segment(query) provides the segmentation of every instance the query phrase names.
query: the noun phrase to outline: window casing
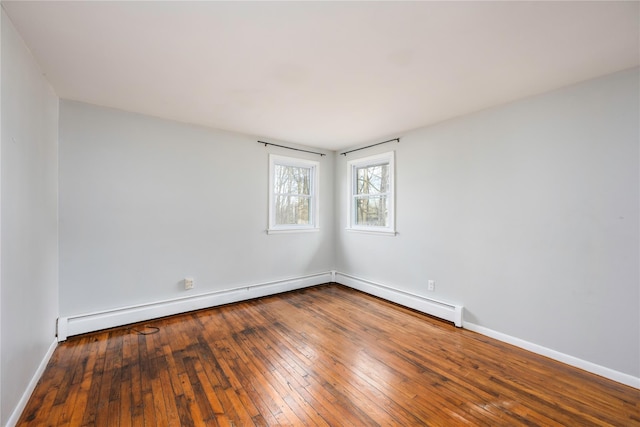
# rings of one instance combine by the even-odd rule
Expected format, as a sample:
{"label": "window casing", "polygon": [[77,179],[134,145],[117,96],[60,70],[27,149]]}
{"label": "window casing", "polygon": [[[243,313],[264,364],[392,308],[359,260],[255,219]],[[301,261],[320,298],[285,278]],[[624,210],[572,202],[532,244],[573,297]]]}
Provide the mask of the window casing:
{"label": "window casing", "polygon": [[270,155],[269,180],[269,224],[268,233],[304,231],[313,231],[318,230],[318,176],[319,162],[276,155]]}
{"label": "window casing", "polygon": [[349,186],[348,217],[348,230],[395,235],[394,151],[377,155],[371,156],[354,160],[348,162],[348,182]]}

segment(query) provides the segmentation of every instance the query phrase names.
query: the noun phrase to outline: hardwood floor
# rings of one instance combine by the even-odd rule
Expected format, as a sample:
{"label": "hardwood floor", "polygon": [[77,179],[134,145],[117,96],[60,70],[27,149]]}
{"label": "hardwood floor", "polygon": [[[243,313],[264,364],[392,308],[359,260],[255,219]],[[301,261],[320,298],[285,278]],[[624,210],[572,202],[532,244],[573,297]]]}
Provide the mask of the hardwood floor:
{"label": "hardwood floor", "polygon": [[286,426],[349,426],[552,425],[583,426],[593,425],[640,426],[640,391],[553,361],[339,285],[331,284],[201,311],[79,337],[63,342],[57,349],[18,423],[22,426]]}

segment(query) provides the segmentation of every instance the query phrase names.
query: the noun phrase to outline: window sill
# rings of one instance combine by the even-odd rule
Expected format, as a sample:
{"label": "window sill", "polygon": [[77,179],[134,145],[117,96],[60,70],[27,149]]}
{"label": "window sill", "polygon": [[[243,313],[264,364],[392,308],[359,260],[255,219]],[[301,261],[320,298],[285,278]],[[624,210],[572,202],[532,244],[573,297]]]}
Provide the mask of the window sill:
{"label": "window sill", "polygon": [[280,234],[301,233],[306,233],[317,232],[321,229],[317,228],[302,228],[298,229],[268,229],[266,230],[267,234]]}
{"label": "window sill", "polygon": [[370,229],[348,228],[344,229],[349,232],[359,233],[364,234],[383,235],[388,236],[395,236],[399,233],[393,230],[378,230]]}

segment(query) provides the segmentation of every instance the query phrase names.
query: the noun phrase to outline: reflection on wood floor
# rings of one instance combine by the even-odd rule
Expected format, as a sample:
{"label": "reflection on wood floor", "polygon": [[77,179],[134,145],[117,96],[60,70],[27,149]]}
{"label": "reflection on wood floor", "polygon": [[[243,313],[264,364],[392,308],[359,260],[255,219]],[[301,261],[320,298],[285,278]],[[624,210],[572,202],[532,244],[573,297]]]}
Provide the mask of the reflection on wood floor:
{"label": "reflection on wood floor", "polygon": [[640,391],[528,352],[336,284],[330,284],[162,319],[138,325],[72,338],[58,346],[18,425],[23,426],[129,426],[363,426],[538,425],[543,426],[640,425]]}

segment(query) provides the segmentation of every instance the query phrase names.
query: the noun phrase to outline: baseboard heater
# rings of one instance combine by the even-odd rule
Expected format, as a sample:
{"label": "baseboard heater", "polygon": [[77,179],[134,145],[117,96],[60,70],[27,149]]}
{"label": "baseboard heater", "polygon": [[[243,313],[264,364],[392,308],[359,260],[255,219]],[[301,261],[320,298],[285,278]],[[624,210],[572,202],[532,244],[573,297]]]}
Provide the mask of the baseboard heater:
{"label": "baseboard heater", "polygon": [[331,282],[333,275],[330,271],[310,275],[256,284],[250,284],[230,289],[156,302],[64,317],[58,318],[57,331],[58,341],[65,341],[67,337],[124,325],[216,306],[275,294]]}
{"label": "baseboard heater", "polygon": [[254,284],[231,289],[169,300],[65,317],[59,317],[57,327],[58,341],[65,341],[67,337],[171,315],[215,306],[279,293],[330,282],[335,282],[454,323],[458,327],[462,327],[462,306],[405,292],[380,284],[334,271],[258,284]]}
{"label": "baseboard heater", "polygon": [[334,272],[334,281],[344,285],[361,291],[396,303],[453,323],[458,327],[463,327],[463,305],[448,302],[410,293],[364,279],[355,277],[344,273]]}

